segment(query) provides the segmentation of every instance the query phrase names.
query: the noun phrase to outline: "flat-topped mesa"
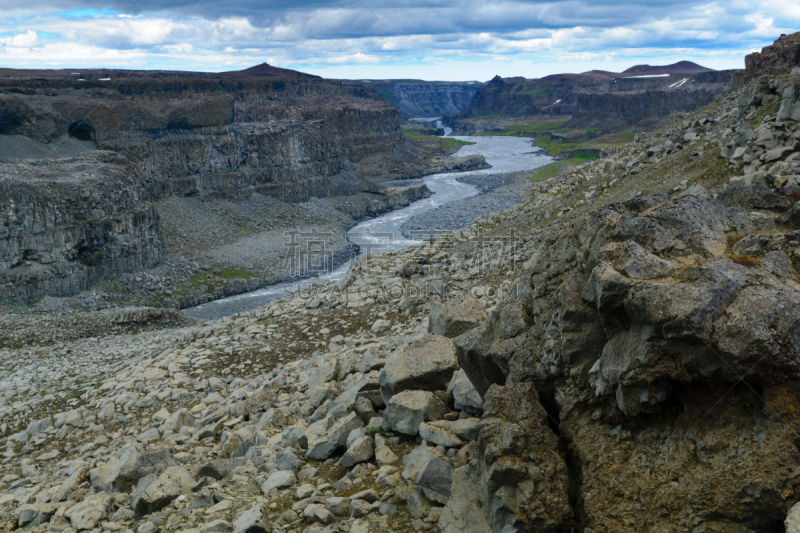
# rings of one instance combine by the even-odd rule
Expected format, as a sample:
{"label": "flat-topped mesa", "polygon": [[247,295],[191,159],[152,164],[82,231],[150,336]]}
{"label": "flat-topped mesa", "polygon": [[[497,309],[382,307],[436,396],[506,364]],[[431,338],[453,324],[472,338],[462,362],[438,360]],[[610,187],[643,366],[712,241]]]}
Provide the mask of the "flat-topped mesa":
{"label": "flat-topped mesa", "polygon": [[746,56],[745,61],[746,70],[751,71],[764,71],[789,69],[800,66],[800,32],[788,35],[784,34],[779,37],[772,45],[762,48],[761,52],[755,52]]}

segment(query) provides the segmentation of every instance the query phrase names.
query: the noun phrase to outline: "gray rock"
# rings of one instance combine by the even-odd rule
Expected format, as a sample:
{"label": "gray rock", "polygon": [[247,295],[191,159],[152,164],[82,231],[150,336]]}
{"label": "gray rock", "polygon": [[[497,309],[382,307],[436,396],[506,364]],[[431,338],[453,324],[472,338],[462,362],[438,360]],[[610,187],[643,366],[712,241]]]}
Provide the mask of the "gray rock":
{"label": "gray rock", "polygon": [[371,401],[366,398],[362,397],[357,397],[354,404],[355,411],[363,422],[366,423],[373,418],[377,416],[375,409]]}
{"label": "gray rock", "polygon": [[277,465],[280,470],[290,471],[295,474],[299,471],[302,465],[302,461],[297,456],[291,449],[283,449],[278,455]]}
{"label": "gray rock", "polygon": [[427,421],[440,420],[447,412],[447,407],[431,393],[424,391],[406,391],[395,395],[391,398],[384,413],[384,419],[386,424],[395,431],[409,435],[414,435],[418,434],[420,424]]}
{"label": "gray rock", "polygon": [[27,433],[32,436],[45,431],[53,427],[53,421],[49,418],[46,418],[33,422],[29,424],[26,430]]}
{"label": "gray rock", "polygon": [[310,390],[320,387],[331,381],[335,380],[337,372],[336,366],[333,362],[325,360],[321,363],[310,377],[309,376],[308,385]]}
{"label": "gray rock", "polygon": [[483,510],[480,493],[480,476],[471,466],[464,466],[453,471],[452,491],[449,500],[442,511],[437,525],[442,533],[462,533],[466,531],[473,533],[493,533]]}
{"label": "gray rock", "polygon": [[252,507],[240,515],[233,523],[233,533],[266,533],[271,530],[272,525],[265,504],[257,504]]}
{"label": "gray rock", "polygon": [[422,423],[419,427],[419,436],[430,444],[440,445],[446,447],[460,447],[464,443],[453,433],[444,427]]}
{"label": "gray rock", "polygon": [[364,426],[355,412],[350,414],[334,423],[333,427],[328,430],[326,434],[310,442],[307,453],[307,457],[312,460],[320,461],[328,458],[335,452],[345,446],[347,437],[352,430]]}
{"label": "gray rock", "polygon": [[297,427],[288,427],[282,433],[282,442],[291,446],[294,446],[303,449],[307,449],[308,445],[308,439],[303,430]]}
{"label": "gray rock", "polygon": [[442,420],[431,422],[427,425],[432,426],[437,426],[445,429],[454,434],[459,438],[463,440],[476,440],[478,437],[478,430],[480,419],[476,418],[463,418],[453,421]]}
{"label": "gray rock", "polygon": [[200,532],[203,533],[228,533],[232,531],[234,527],[227,521],[222,519],[219,519],[206,523],[201,527]]}
{"label": "gray rock", "polygon": [[398,393],[409,390],[421,390],[430,391],[445,390],[453,374],[458,368],[458,361],[451,341],[445,337],[434,335],[429,335],[402,347],[388,359],[385,366],[380,373],[380,384],[381,396],[388,407],[391,398]]}
{"label": "gray rock", "polygon": [[137,533],[158,533],[158,527],[150,521],[146,521],[141,524],[137,529]]}
{"label": "gray rock", "polygon": [[403,470],[402,477],[408,481],[415,482],[417,478],[431,459],[436,458],[444,460],[444,456],[434,448],[424,446],[419,446],[403,457]]}
{"label": "gray rock", "polygon": [[351,499],[349,507],[350,516],[354,518],[359,518],[368,515],[370,511],[370,504],[364,500],[356,499]]}
{"label": "gray rock", "polygon": [[389,446],[387,441],[383,436],[376,434],[374,438],[375,444],[375,453],[376,461],[379,466],[390,465],[397,463],[399,459]]}
{"label": "gray rock", "polygon": [[292,471],[279,470],[278,471],[272,472],[266,481],[261,486],[262,491],[266,494],[275,489],[283,489],[292,487],[296,482],[296,476]]}
{"label": "gray rock", "polygon": [[350,468],[356,464],[369,461],[373,456],[374,451],[373,440],[372,436],[362,436],[349,447],[338,463],[340,467],[346,468]]}
{"label": "gray rock", "polygon": [[196,421],[194,417],[189,413],[185,411],[178,411],[170,416],[163,425],[164,429],[179,433],[182,427],[195,427]]}
{"label": "gray rock", "polygon": [[379,496],[377,492],[373,489],[366,489],[366,490],[356,493],[351,496],[351,499],[356,500],[362,500],[367,502],[372,503],[379,500]]}
{"label": "gray rock", "polygon": [[491,385],[505,383],[507,369],[500,365],[498,361],[490,355],[493,339],[493,332],[490,324],[485,323],[466,332],[452,340],[455,347],[459,364],[479,394],[483,398]]}
{"label": "gray rock", "polygon": [[326,509],[335,514],[340,516],[344,516],[348,513],[350,505],[350,499],[342,497],[330,497],[325,500],[325,505]]}
{"label": "gray rock", "polygon": [[56,503],[66,500],[71,493],[78,488],[78,487],[83,481],[86,476],[86,469],[84,466],[80,466],[60,485],[58,490],[51,495],[51,502]]}
{"label": "gray rock", "polygon": [[177,461],[164,449],[149,453],[142,453],[137,445],[127,448],[122,454],[119,461],[112,465],[98,468],[90,471],[92,485],[99,490],[107,491],[114,490],[122,492],[128,492],[143,478],[148,475],[158,476],[169,467],[178,465]]}
{"label": "gray rock", "polygon": [[480,302],[471,296],[463,299],[449,299],[444,302],[434,301],[431,305],[429,320],[429,332],[433,334],[451,338],[458,336],[488,320],[488,316]]}
{"label": "gray rock", "polygon": [[82,501],[65,512],[65,516],[69,519],[73,529],[77,531],[86,530],[91,530],[98,526],[113,510],[114,499],[112,495],[101,493],[88,496]]}
{"label": "gray rock", "polygon": [[385,332],[391,328],[391,323],[387,320],[381,319],[377,319],[373,324],[370,330],[372,334],[379,334]]}
{"label": "gray rock", "polygon": [[366,434],[368,432],[363,428],[357,428],[351,431],[347,438],[346,443],[346,448],[349,449],[355,442]]}
{"label": "gray rock", "polygon": [[800,533],[800,503],[796,503],[788,512],[787,517],[784,523],[786,531],[786,533]]}
{"label": "gray rock", "polygon": [[218,480],[223,479],[229,475],[231,471],[240,466],[245,465],[247,461],[243,458],[234,458],[230,459],[221,459],[210,462],[204,465],[197,471],[196,476],[197,478],[208,477]]}
{"label": "gray rock", "polygon": [[407,500],[407,506],[409,514],[414,518],[420,519],[427,517],[431,507],[430,501],[426,498],[420,489],[414,487],[409,492]]}
{"label": "gray rock", "polygon": [[145,516],[159,511],[168,505],[176,498],[182,494],[189,493],[196,482],[183,467],[170,467],[161,474],[157,478],[151,474],[148,479],[141,480],[133,496],[133,509],[137,516]]}
{"label": "gray rock", "polygon": [[326,525],[332,523],[335,519],[334,515],[322,505],[316,504],[311,504],[306,507],[303,512],[303,516],[306,523],[317,523]]}
{"label": "gray rock", "polygon": [[58,508],[55,504],[41,503],[34,503],[20,505],[17,511],[17,522],[19,527],[23,527],[29,525],[37,526],[48,522]]}
{"label": "gray rock", "polygon": [[452,399],[456,410],[460,410],[465,409],[474,412],[479,411],[483,409],[483,400],[463,369],[460,369],[454,373],[447,390],[448,399]]}
{"label": "gray rock", "polygon": [[432,456],[426,463],[415,479],[415,484],[422,489],[426,497],[430,500],[445,504],[449,498],[451,491],[453,469],[449,462],[437,456]]}

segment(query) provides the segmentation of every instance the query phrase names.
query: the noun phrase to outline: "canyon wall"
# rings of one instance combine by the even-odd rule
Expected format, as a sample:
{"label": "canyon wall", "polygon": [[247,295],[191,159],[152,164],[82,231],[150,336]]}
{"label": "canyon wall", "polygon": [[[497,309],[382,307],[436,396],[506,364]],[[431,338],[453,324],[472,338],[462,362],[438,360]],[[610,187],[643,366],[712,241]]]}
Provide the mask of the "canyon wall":
{"label": "canyon wall", "polygon": [[733,71],[676,71],[669,70],[658,75],[634,72],[619,74],[595,71],[577,75],[569,74],[555,75],[533,80],[522,78],[495,78],[478,89],[471,103],[456,119],[456,131],[469,131],[469,124],[463,121],[473,118],[495,118],[544,116],[571,116],[577,120],[566,127],[594,127],[609,131],[617,131],[631,127],[653,125],[660,119],[676,112],[693,111],[713,101],[717,96],[730,90]]}
{"label": "canyon wall", "polygon": [[385,100],[393,104],[400,112],[401,116],[405,118],[447,116],[456,116],[468,107],[478,89],[483,84],[476,82],[428,82],[420,80],[371,80],[363,82],[375,88],[378,95]]}
{"label": "canyon wall", "polygon": [[[165,252],[157,236],[159,218],[152,202],[165,196],[177,195],[240,200],[257,193],[290,202],[362,193],[374,195],[370,213],[395,206],[400,198],[372,179],[397,179],[410,170],[416,176],[424,164],[400,131],[398,111],[366,87],[325,80],[295,79],[234,79],[218,78],[123,79],[104,82],[37,78],[0,80],[0,202],[4,213],[0,230],[0,303],[29,303],[45,295],[62,296],[75,294],[97,281],[152,267],[161,261]],[[63,146],[81,145],[81,150],[64,158]],[[427,191],[417,187],[401,196],[423,196]],[[13,141],[17,149],[11,156],[1,149]]]}

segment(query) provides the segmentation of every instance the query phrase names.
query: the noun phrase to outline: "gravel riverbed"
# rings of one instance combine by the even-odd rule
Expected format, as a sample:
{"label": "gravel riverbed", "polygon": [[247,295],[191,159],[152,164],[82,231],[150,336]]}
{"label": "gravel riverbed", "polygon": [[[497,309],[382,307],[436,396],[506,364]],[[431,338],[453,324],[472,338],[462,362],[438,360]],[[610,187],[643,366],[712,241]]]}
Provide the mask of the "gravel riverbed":
{"label": "gravel riverbed", "polygon": [[421,214],[411,218],[401,226],[401,233],[408,238],[413,238],[421,232],[429,233],[433,231],[437,233],[454,231],[466,227],[478,217],[486,214],[503,211],[517,204],[524,193],[531,189],[532,185],[528,178],[531,173],[523,171],[498,174],[494,175],[472,175],[456,178],[460,182],[469,184],[479,188],[480,194],[451,202],[436,209]]}

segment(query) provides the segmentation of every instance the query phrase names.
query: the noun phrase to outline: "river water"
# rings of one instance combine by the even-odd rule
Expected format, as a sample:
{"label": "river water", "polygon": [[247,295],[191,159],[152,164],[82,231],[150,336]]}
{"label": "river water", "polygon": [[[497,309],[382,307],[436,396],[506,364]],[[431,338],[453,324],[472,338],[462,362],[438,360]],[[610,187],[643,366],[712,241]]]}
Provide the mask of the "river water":
{"label": "river water", "polygon": [[[535,169],[553,161],[539,148],[533,147],[531,139],[502,136],[482,136],[478,137],[453,137],[475,143],[461,147],[454,156],[483,155],[492,168],[467,172],[433,174],[422,179],[434,194],[428,198],[414,202],[408,206],[359,223],[348,232],[350,241],[361,246],[361,254],[370,249],[374,252],[401,248],[419,242],[404,237],[399,230],[404,223],[415,216],[448,203],[475,195],[480,192],[473,186],[457,181],[458,176],[484,176]],[[258,290],[210,302],[183,311],[187,316],[203,319],[211,319],[259,307],[273,300],[285,297],[312,284],[335,281],[347,274],[352,264],[347,263],[323,275],[293,282],[275,284]]]}

